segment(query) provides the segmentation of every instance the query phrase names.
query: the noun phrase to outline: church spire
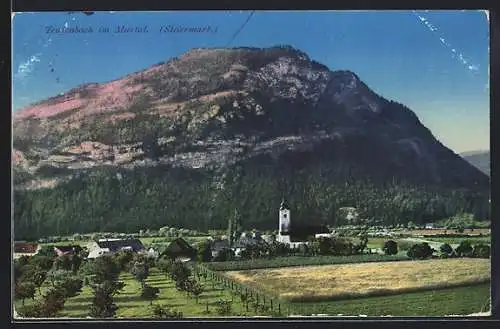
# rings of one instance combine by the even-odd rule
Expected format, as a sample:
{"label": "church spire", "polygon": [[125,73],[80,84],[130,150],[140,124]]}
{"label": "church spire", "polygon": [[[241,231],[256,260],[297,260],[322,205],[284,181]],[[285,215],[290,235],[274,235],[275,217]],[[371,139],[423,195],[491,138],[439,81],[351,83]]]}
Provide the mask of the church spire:
{"label": "church spire", "polygon": [[286,210],[284,209],[288,210],[290,209],[288,205],[288,203],[285,198],[282,198],[282,201],[280,206],[280,210]]}

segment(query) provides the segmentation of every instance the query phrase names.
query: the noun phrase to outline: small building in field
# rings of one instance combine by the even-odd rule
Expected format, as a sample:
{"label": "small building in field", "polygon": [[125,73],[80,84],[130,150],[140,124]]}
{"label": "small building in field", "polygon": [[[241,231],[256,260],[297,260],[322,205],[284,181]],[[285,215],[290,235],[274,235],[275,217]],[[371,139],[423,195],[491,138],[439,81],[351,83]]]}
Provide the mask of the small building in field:
{"label": "small building in field", "polygon": [[41,245],[37,244],[38,243],[19,242],[15,242],[14,245],[13,252],[14,260],[23,256],[33,256],[37,254],[41,248]]}
{"label": "small building in field", "polygon": [[436,227],[437,226],[433,223],[428,223],[426,224],[425,225],[425,229],[435,229]]}
{"label": "small building in field", "polygon": [[128,251],[132,252],[141,253],[146,251],[145,247],[139,239],[100,239],[100,240],[89,243],[87,247],[89,252],[88,259],[97,258],[106,255],[110,255],[120,251]]}
{"label": "small building in field", "polygon": [[166,249],[160,256],[165,256],[171,259],[176,260],[183,261],[183,262],[192,260],[196,259],[197,252],[195,248],[190,245],[187,241],[182,238],[177,238],[172,241]]}
{"label": "small building in field", "polygon": [[53,248],[55,253],[60,257],[66,255],[71,255],[76,254],[83,250],[83,249],[81,246],[77,245],[73,245],[69,246],[54,246]]}

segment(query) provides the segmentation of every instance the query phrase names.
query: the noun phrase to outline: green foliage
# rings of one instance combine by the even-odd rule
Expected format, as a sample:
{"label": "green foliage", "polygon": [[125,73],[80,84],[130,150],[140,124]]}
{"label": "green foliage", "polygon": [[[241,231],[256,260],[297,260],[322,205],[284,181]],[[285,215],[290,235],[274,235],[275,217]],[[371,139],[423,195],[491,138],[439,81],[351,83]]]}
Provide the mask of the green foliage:
{"label": "green foliage", "polygon": [[473,251],[472,256],[478,258],[490,258],[491,251],[491,247],[489,245],[485,244],[478,244],[474,246],[474,250]]}
{"label": "green foliage", "polygon": [[232,302],[228,300],[218,300],[216,303],[216,310],[218,314],[222,316],[226,316],[231,314],[232,306]]}
{"label": "green foliage", "polygon": [[449,255],[453,252],[453,248],[447,243],[445,243],[441,245],[440,248],[441,253],[446,254],[444,255]]}
{"label": "green foliage", "polygon": [[141,298],[148,300],[149,300],[151,305],[152,305],[153,300],[157,298],[159,293],[160,293],[160,289],[156,287],[151,286],[146,284],[143,284],[141,292]]}
{"label": "green foliage", "polygon": [[412,258],[413,259],[426,259],[432,256],[433,252],[433,250],[429,245],[428,243],[424,242],[422,243],[413,245],[407,252],[408,257]]}
{"label": "green foliage", "polygon": [[58,288],[50,288],[46,293],[43,298],[43,302],[41,312],[41,317],[54,317],[63,309],[66,300],[64,291]]}
{"label": "green foliage", "polygon": [[471,242],[467,240],[464,240],[459,244],[455,250],[456,254],[460,257],[468,257],[472,256],[473,250],[473,248]]}
{"label": "green foliage", "polygon": [[24,300],[27,298],[34,298],[36,292],[36,288],[35,284],[31,282],[22,281],[15,283],[14,295],[16,299],[21,299],[24,306]]}
{"label": "green foliage", "polygon": [[67,255],[62,255],[64,256],[57,257],[54,261],[53,265],[55,270],[63,270],[68,271],[73,270],[72,261],[72,260],[71,256]]}
{"label": "green foliage", "polygon": [[382,249],[386,255],[396,255],[398,252],[398,245],[396,241],[392,240],[387,240],[389,241],[385,241]]}
{"label": "green foliage", "polygon": [[145,281],[149,275],[149,267],[146,261],[136,261],[132,266],[131,270],[130,272],[137,281],[140,282],[143,287],[145,286]]}
{"label": "green foliage", "polygon": [[314,257],[308,256],[296,256],[278,257],[270,259],[257,259],[244,261],[212,262],[206,264],[207,267],[215,271],[234,271],[268,268],[274,268],[296,266],[311,266],[318,265],[341,264],[388,261],[395,261],[408,260],[409,258],[405,255],[388,255],[366,254],[359,254],[361,255],[343,256],[318,256]]}
{"label": "green foliage", "polygon": [[113,254],[113,258],[115,263],[119,265],[120,271],[128,271],[129,269],[130,263],[131,263],[134,256],[135,255],[131,252],[125,251],[122,250]]}
{"label": "green foliage", "polygon": [[449,218],[439,221],[439,225],[448,229],[454,229],[463,233],[464,229],[485,228],[489,227],[489,221],[479,221],[475,220],[474,214],[470,213],[458,213]]}
{"label": "green foliage", "polygon": [[182,318],[182,313],[175,310],[171,308],[166,305],[153,305],[152,307],[152,311],[155,318],[161,318],[159,319],[166,318]]}
{"label": "green foliage", "polygon": [[103,256],[93,260],[89,260],[81,267],[79,272],[85,277],[86,277],[91,284],[100,284],[107,281],[115,281],[118,279],[120,272],[120,267],[114,260],[111,256]]}
{"label": "green foliage", "polygon": [[113,302],[113,296],[119,293],[119,292],[124,286],[124,282],[108,281],[104,281],[101,283],[93,285],[93,294],[92,303],[89,314],[91,317],[98,318],[111,318],[115,316],[118,309],[117,305]]}
{"label": "green foliage", "polygon": [[[227,229],[227,219],[231,217],[236,207],[244,220],[242,228],[274,229],[276,225],[276,209],[281,199],[283,190],[288,191],[288,198],[293,207],[294,219],[310,222],[324,222],[335,226],[343,223],[336,215],[337,209],[346,206],[355,206],[360,218],[371,224],[391,225],[413,221],[417,225],[450,217],[457,213],[485,210],[481,218],[488,218],[488,198],[478,192],[430,187],[421,187],[399,182],[380,184],[354,172],[347,174],[340,169],[318,164],[309,166],[304,170],[292,169],[286,159],[277,161],[265,157],[240,165],[245,174],[234,180],[228,178],[224,191],[217,191],[212,181],[215,174],[209,170],[192,170],[162,166],[124,171],[114,168],[99,168],[52,189],[15,191],[16,206],[14,210],[15,236],[19,239],[28,236],[45,236],[108,231],[137,232],[143,228],[158,229],[164,226],[194,228],[204,231],[211,229]],[[237,171],[236,167],[229,170],[228,177]],[[117,172],[121,173],[123,179],[117,180]]]}
{"label": "green foliage", "polygon": [[70,277],[66,277],[66,279],[62,281],[60,287],[64,292],[65,298],[75,297],[76,296],[80,293],[81,293],[83,286],[83,280],[79,278],[72,276],[68,276]]}
{"label": "green foliage", "polygon": [[210,245],[209,241],[203,241],[198,244],[197,249],[197,253],[198,261],[203,262],[207,262],[211,261],[212,257],[211,245]]}

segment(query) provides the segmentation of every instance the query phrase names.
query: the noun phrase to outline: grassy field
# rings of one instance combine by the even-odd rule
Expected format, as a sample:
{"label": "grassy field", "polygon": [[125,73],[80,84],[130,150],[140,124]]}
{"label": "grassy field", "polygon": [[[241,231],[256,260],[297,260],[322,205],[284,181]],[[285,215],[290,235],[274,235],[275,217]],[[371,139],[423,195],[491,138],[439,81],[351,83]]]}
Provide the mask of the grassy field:
{"label": "grassy field", "polygon": [[476,236],[474,237],[430,237],[426,238],[426,240],[439,242],[443,243],[454,244],[459,244],[463,241],[467,240],[471,242],[472,245],[480,243],[491,244],[491,236]]}
{"label": "grassy field", "polygon": [[[454,234],[455,230],[451,229],[445,230],[447,229],[418,229],[416,230],[409,230],[403,231],[401,232],[405,234],[416,235],[435,235],[450,234]],[[460,233],[460,234],[472,236],[479,236],[480,234],[484,235],[488,235],[491,233],[490,229],[465,229],[463,233]]]}
{"label": "grassy field", "polygon": [[235,261],[217,262],[206,263],[207,267],[215,271],[233,271],[257,269],[278,268],[300,266],[325,265],[338,264],[359,263],[389,261],[401,261],[410,259],[405,255],[388,255],[366,254],[361,255],[339,256],[298,256],[278,257],[270,259],[262,259]]}
{"label": "grassy field", "polygon": [[338,301],[307,303],[291,303],[295,310],[296,314],[304,315],[321,314],[328,314],[333,316],[341,314],[347,316],[361,315],[374,316],[382,316],[386,315],[399,316],[434,316],[457,315],[465,315],[489,310],[488,300],[490,296],[490,284],[479,284],[464,287],[460,287],[429,291],[408,293],[388,296],[372,297]]}
{"label": "grassy field", "polygon": [[[175,283],[157,270],[153,269],[147,280],[148,285],[160,288],[160,293],[158,298],[152,303],[166,305],[178,311],[182,312],[184,317],[215,317],[219,316],[216,309],[215,302],[221,299],[226,300],[233,300],[231,314],[228,316],[246,316],[265,315],[256,312],[251,308],[247,312],[245,305],[241,303],[240,298],[232,295],[230,291],[209,281],[202,282],[205,289],[199,298],[198,304],[194,298],[188,297],[185,292],[178,291],[175,287]],[[120,278],[126,285],[120,294],[114,297],[115,302],[119,308],[117,312],[117,318],[149,318],[153,316],[151,309],[150,302],[140,297],[140,284],[127,273],[123,273]],[[87,318],[92,299],[92,289],[85,286],[80,295],[68,299],[63,310],[60,314],[61,317],[82,318]],[[22,304],[20,300],[15,302],[16,308],[20,308]],[[33,302],[30,300],[25,300],[26,305]]]}
{"label": "grassy field", "polygon": [[341,299],[369,296],[376,296],[465,285],[488,282],[490,278],[490,259],[434,259],[433,260],[365,263],[300,267],[226,272],[228,277],[266,293],[290,301],[315,301]]}

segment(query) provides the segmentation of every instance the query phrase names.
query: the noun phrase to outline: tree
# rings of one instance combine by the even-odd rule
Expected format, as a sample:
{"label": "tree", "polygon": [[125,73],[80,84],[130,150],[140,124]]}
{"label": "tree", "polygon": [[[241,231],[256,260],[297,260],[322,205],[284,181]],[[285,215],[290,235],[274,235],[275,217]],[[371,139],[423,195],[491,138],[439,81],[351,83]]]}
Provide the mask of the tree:
{"label": "tree", "polygon": [[59,311],[63,309],[65,302],[65,292],[58,288],[52,288],[46,292],[43,298],[43,302],[41,310],[41,317],[55,317]]}
{"label": "tree", "polygon": [[47,272],[43,270],[38,270],[34,272],[32,276],[32,281],[38,289],[40,296],[41,294],[41,287],[42,285],[45,281],[47,276]]}
{"label": "tree", "polygon": [[136,261],[132,267],[131,269],[131,273],[134,277],[141,285],[144,289],[145,286],[145,281],[149,275],[149,268],[148,264],[144,261],[140,262],[141,261]]}
{"label": "tree", "polygon": [[15,298],[18,299],[22,300],[22,304],[24,305],[24,302],[26,298],[34,298],[36,291],[36,285],[31,282],[27,282],[21,281],[16,283],[15,288]]}
{"label": "tree", "polygon": [[447,243],[445,243],[441,245],[440,248],[441,253],[445,255],[449,255],[453,252],[453,248]]}
{"label": "tree", "polygon": [[459,244],[455,250],[456,254],[460,257],[468,257],[472,256],[473,250],[473,248],[470,242],[471,241],[465,240]]}
{"label": "tree", "polygon": [[195,281],[190,285],[190,289],[189,292],[193,295],[195,296],[196,302],[197,304],[199,300],[199,296],[203,293],[204,289],[202,285],[198,282],[200,281]]}
{"label": "tree", "polygon": [[408,257],[412,258],[413,259],[425,259],[431,257],[433,253],[433,250],[427,243],[423,242],[425,243],[416,244],[411,247],[408,251],[407,253]]}
{"label": "tree", "polygon": [[198,244],[197,252],[198,260],[198,261],[203,262],[207,262],[211,261],[212,257],[212,255],[211,246],[209,241],[205,240]]}
{"label": "tree", "polygon": [[63,291],[64,291],[66,299],[67,298],[73,297],[77,295],[82,291],[83,285],[83,280],[79,279],[80,278],[69,276],[71,277],[67,277],[64,281],[62,281],[60,286]]}
{"label": "tree", "polygon": [[222,316],[226,316],[230,314],[231,313],[232,305],[231,301],[222,300],[218,300],[216,303],[216,309],[218,314]]}
{"label": "tree", "polygon": [[113,255],[114,261],[118,264],[121,271],[126,271],[130,270],[128,268],[133,258],[133,254],[132,252],[124,251],[119,251]]}
{"label": "tree", "polygon": [[[53,266],[53,264],[55,257],[53,258],[48,256],[40,255],[42,254],[37,254],[31,258],[29,264],[35,266],[36,266],[42,270],[47,271],[49,271]],[[44,248],[40,249],[43,250],[43,249]]]}
{"label": "tree", "polygon": [[160,291],[158,287],[153,287],[146,284],[143,284],[141,292],[141,297],[145,299],[150,301],[150,305],[152,305],[153,300],[157,298]]}
{"label": "tree", "polygon": [[54,260],[53,265],[54,269],[57,270],[63,270],[68,271],[72,270],[72,261],[70,256],[68,255],[65,255],[58,257]]}
{"label": "tree", "polygon": [[474,250],[473,251],[472,256],[478,258],[490,258],[490,246],[486,244],[478,244],[474,246]]}
{"label": "tree", "polygon": [[124,282],[104,281],[101,283],[93,285],[93,294],[92,303],[89,314],[91,317],[98,318],[107,318],[114,317],[118,309],[117,305],[113,302],[113,296],[118,293],[124,286]]}
{"label": "tree", "polygon": [[386,255],[396,255],[398,252],[398,247],[397,242],[396,242],[393,240],[388,240],[387,242],[386,240],[383,246],[383,250]]}
{"label": "tree", "polygon": [[115,281],[118,279],[120,272],[120,268],[118,264],[109,256],[103,256],[98,258],[93,261],[88,261],[80,268],[79,272],[92,284],[98,284],[102,283],[106,281]]}

